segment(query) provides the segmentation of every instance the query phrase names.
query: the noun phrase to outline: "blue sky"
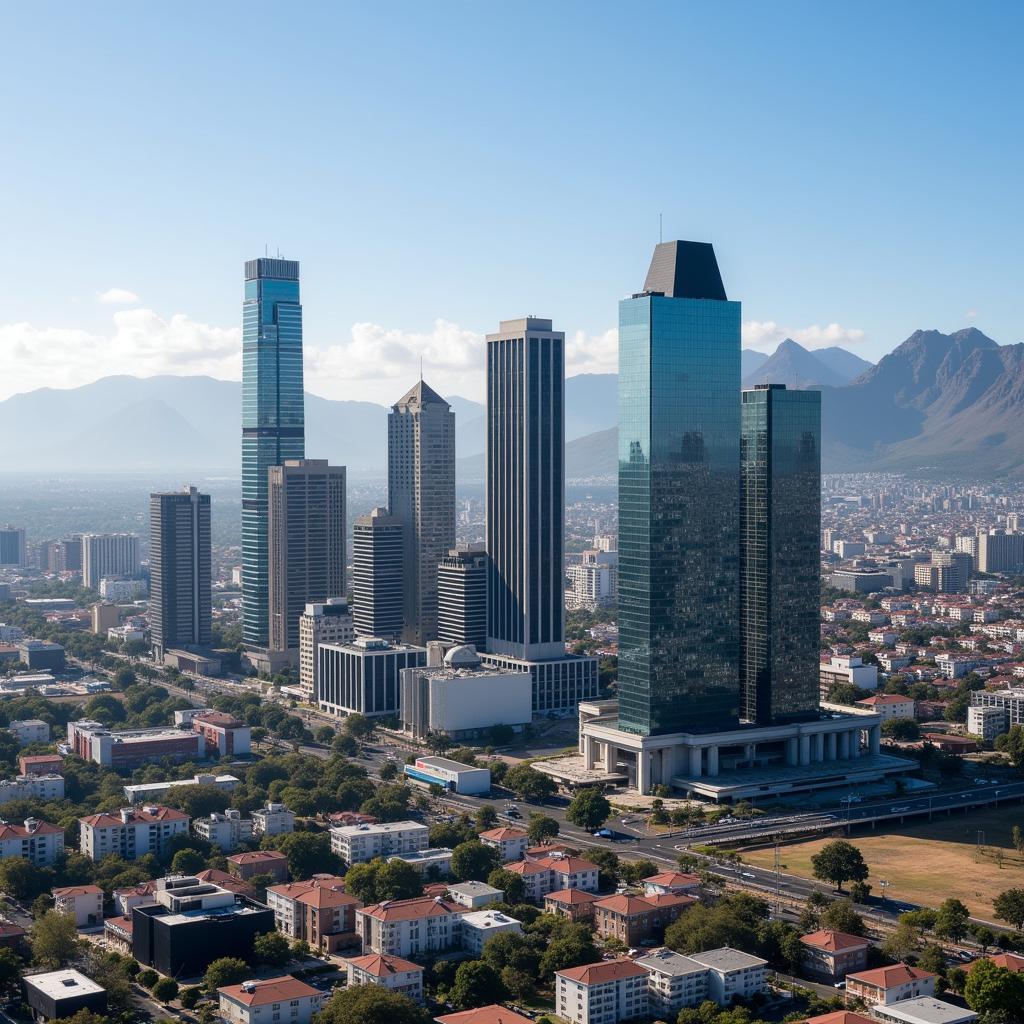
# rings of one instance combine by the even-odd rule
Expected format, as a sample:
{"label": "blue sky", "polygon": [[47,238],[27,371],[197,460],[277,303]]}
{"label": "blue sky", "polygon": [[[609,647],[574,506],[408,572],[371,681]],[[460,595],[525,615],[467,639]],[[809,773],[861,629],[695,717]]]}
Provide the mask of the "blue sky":
{"label": "blue sky", "polygon": [[919,326],[951,330],[973,323],[1000,342],[1022,341],[1020,252],[1024,142],[1019,48],[1024,10],[1018,3],[653,3],[71,4],[12,5],[5,12],[5,59],[0,73],[4,160],[0,160],[0,208],[5,242],[0,287],[0,396],[46,383],[69,386],[114,372],[237,374],[242,261],[269,248],[302,261],[308,389],[335,397],[397,398],[425,355],[428,380],[478,398],[481,335],[504,317],[550,315],[572,338],[571,372],[614,368],[616,301],[641,285],[662,213],[665,236],[714,241],[729,295],[743,301],[747,343],[769,348],[787,332],[814,346],[835,341],[875,359]]}

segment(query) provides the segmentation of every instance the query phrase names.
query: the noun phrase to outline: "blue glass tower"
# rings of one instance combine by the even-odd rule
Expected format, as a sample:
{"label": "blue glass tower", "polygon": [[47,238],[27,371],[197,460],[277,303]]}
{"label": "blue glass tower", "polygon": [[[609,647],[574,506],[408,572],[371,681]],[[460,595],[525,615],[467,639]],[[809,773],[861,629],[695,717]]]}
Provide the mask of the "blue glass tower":
{"label": "blue glass tower", "polygon": [[304,404],[302,350],[302,314],[299,289],[299,262],[281,259],[261,258],[246,262],[243,317],[242,502],[242,568],[244,641],[249,648],[267,649],[269,639],[268,488],[268,469],[287,460],[304,458]]}
{"label": "blue glass tower", "polygon": [[619,729],[641,735],[710,732],[737,727],[739,714],[739,637],[740,357],[741,304],[727,300],[711,244],[675,241],[657,245],[643,291],[619,303]]}

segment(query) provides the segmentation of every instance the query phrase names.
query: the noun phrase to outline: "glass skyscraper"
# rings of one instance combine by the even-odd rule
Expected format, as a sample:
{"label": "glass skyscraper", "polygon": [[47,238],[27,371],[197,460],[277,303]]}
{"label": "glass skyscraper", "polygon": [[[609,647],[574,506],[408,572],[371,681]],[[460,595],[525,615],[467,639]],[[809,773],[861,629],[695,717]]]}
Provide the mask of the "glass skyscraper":
{"label": "glass skyscraper", "polygon": [[488,652],[533,661],[564,657],[564,333],[552,331],[552,320],[531,317],[501,322],[498,333],[487,336],[486,536],[490,567],[488,591]]}
{"label": "glass skyscraper", "polygon": [[728,302],[711,244],[675,241],[657,245],[643,291],[619,303],[619,729],[640,735],[711,732],[736,727],[739,714],[739,507],[740,485],[740,302]]}
{"label": "glass skyscraper", "polygon": [[742,391],[740,592],[741,596],[741,716],[749,722],[765,725],[818,718],[820,582],[819,557],[820,500],[820,391],[788,390],[782,384],[769,384]]}
{"label": "glass skyscraper", "polygon": [[288,460],[304,458],[304,402],[302,352],[302,312],[300,302],[298,261],[260,257],[245,263],[245,288],[243,310],[242,513],[243,636],[247,647],[266,650],[269,640],[268,468]]}

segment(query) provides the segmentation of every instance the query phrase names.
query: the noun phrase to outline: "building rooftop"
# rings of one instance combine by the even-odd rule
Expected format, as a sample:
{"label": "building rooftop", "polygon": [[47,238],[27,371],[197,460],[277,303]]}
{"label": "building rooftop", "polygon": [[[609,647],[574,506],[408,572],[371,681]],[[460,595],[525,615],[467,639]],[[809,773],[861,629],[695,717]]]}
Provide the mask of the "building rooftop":
{"label": "building rooftop", "polygon": [[729,947],[723,947],[714,950],[704,951],[692,955],[692,959],[710,969],[725,973],[766,965],[767,961],[763,959]]}
{"label": "building rooftop", "polygon": [[454,772],[481,770],[488,770],[486,769],[478,769],[473,766],[467,765],[453,760],[438,756],[424,756],[417,758],[417,764],[421,764],[427,766]]}
{"label": "building rooftop", "polygon": [[847,975],[847,979],[860,983],[884,989],[890,988],[917,980],[921,980],[937,977],[933,973],[902,963],[894,965],[879,968]]}
{"label": "building rooftop", "polygon": [[595,903],[603,899],[600,895],[582,890],[571,888],[551,892],[545,896],[545,900],[549,900],[566,905],[580,905],[588,903]]}
{"label": "building rooftop", "polygon": [[505,826],[502,826],[480,833],[480,838],[494,842],[513,841],[523,839],[527,839],[528,835],[525,831]]}
{"label": "building rooftop", "polygon": [[697,887],[700,883],[700,877],[694,874],[668,870],[643,879],[642,883],[671,888]]}
{"label": "building rooftop", "polygon": [[174,821],[189,821],[189,815],[182,811],[159,805],[152,805],[139,808],[134,807],[122,809],[122,815],[102,813],[87,816],[80,819],[80,823],[95,828],[121,827],[127,825],[154,823]]}
{"label": "building rooftop", "polygon": [[619,958],[571,968],[556,972],[557,976],[585,985],[595,985],[645,975],[646,971],[634,961],[627,957]]}
{"label": "building rooftop", "polygon": [[406,820],[404,821],[335,826],[331,829],[332,833],[344,836],[352,836],[362,834],[385,834],[410,830],[418,830],[429,831],[427,826],[415,821]]}
{"label": "building rooftop", "polygon": [[420,965],[396,956],[373,953],[348,959],[346,963],[350,964],[357,969],[376,977],[388,977],[401,973],[422,973],[424,968]]}
{"label": "building rooftop", "polygon": [[82,895],[103,895],[103,889],[95,885],[79,885],[56,888],[52,890],[52,894],[55,898],[72,897]]}
{"label": "building rooftop", "polygon": [[450,885],[446,888],[449,893],[455,893],[469,897],[478,896],[494,896],[496,899],[503,895],[503,891],[488,884],[480,881],[471,880]]}
{"label": "building rooftop", "polygon": [[259,1006],[322,995],[319,990],[291,976],[282,976],[260,981],[247,981],[237,985],[226,986],[218,989],[218,994],[248,1007]]}
{"label": "building rooftop", "polygon": [[256,851],[250,851],[232,855],[226,858],[229,861],[240,865],[245,864],[252,864],[264,862],[268,862],[287,861],[285,855],[279,851],[267,850],[260,850]]}
{"label": "building rooftop", "polygon": [[636,963],[651,971],[674,976],[683,976],[695,973],[702,973],[708,968],[691,958],[666,948],[662,948],[653,951],[644,956],[637,958]]}
{"label": "building rooftop", "polygon": [[358,912],[385,922],[417,919],[438,915],[461,914],[464,908],[442,898],[425,896],[404,900],[388,901],[364,907]]}
{"label": "building rooftop", "polygon": [[463,923],[475,927],[484,929],[497,926],[506,926],[514,924],[522,924],[518,920],[497,910],[482,910],[461,915]]}
{"label": "building rooftop", "polygon": [[839,952],[843,950],[866,947],[870,944],[867,938],[833,930],[821,930],[801,936],[802,943],[808,946],[828,952]]}
{"label": "building rooftop", "polygon": [[64,969],[46,973],[24,976],[24,981],[54,1000],[60,1000],[75,996],[82,996],[103,993],[105,989],[75,969]]}
{"label": "building rooftop", "polygon": [[495,1004],[435,1017],[436,1024],[532,1024],[532,1020],[503,1006]]}
{"label": "building rooftop", "polygon": [[887,1017],[913,1024],[958,1024],[975,1020],[979,1015],[969,1009],[952,1004],[930,996],[925,996],[883,1005],[875,1008]]}

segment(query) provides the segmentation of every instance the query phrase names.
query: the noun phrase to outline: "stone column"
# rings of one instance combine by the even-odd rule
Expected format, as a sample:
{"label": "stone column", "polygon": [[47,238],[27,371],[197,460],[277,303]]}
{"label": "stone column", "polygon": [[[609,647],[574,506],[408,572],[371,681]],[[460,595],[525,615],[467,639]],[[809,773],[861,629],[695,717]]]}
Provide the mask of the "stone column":
{"label": "stone column", "polygon": [[869,750],[872,755],[878,755],[880,752],[880,724],[873,727],[869,730]]}
{"label": "stone column", "polygon": [[824,734],[820,733],[814,734],[814,749],[813,760],[819,763],[824,761]]}
{"label": "stone column", "polygon": [[826,760],[834,762],[837,758],[837,736],[835,732],[831,732],[826,735]]}
{"label": "stone column", "polygon": [[642,749],[637,752],[636,758],[637,768],[637,773],[636,784],[638,793],[645,794],[649,788],[649,781],[651,776],[647,753]]}
{"label": "stone column", "polygon": [[756,752],[756,745],[753,743],[747,743],[745,747],[744,757],[746,761],[751,762],[754,760]]}
{"label": "stone column", "polygon": [[700,778],[702,774],[702,748],[698,746],[693,746],[689,748],[689,759],[690,763],[689,770],[689,775],[693,778]]}
{"label": "stone column", "polygon": [[861,745],[861,730],[857,729],[850,732],[850,756],[855,759],[860,757]]}
{"label": "stone column", "polygon": [[797,737],[791,737],[786,742],[786,765],[797,765],[799,761],[799,742]]}
{"label": "stone column", "polygon": [[710,776],[717,776],[719,771],[719,750],[717,746],[709,746],[707,749],[707,774]]}
{"label": "stone column", "polygon": [[849,731],[843,731],[838,734],[839,748],[839,760],[845,760],[850,758],[850,735]]}
{"label": "stone column", "polygon": [[583,748],[584,761],[586,770],[590,771],[594,769],[597,761],[596,741],[590,735],[583,735]]}
{"label": "stone column", "polygon": [[810,764],[810,735],[801,735],[799,738],[799,765],[806,766]]}

